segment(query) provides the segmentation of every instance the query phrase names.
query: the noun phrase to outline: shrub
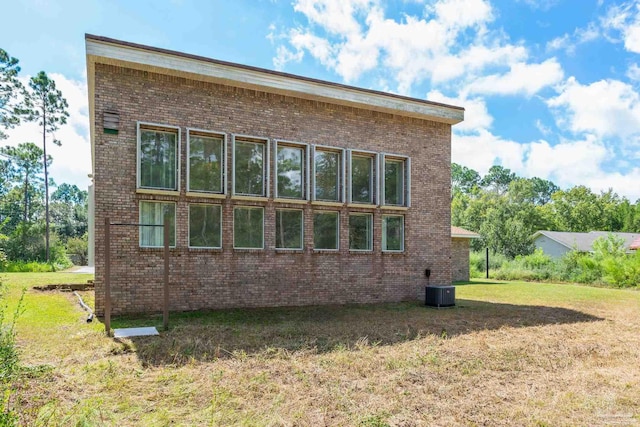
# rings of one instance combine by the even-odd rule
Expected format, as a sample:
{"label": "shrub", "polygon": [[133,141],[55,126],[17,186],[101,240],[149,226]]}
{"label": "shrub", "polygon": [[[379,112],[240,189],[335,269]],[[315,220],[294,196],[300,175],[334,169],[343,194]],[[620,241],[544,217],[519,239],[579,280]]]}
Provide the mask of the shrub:
{"label": "shrub", "polygon": [[88,259],[88,237],[86,233],[81,237],[72,237],[67,240],[66,251],[67,255],[75,258],[74,263],[81,265],[87,265]]}
{"label": "shrub", "polygon": [[13,384],[16,380],[20,372],[19,355],[16,345],[16,337],[15,324],[22,310],[25,291],[23,290],[16,309],[11,319],[8,318],[7,313],[8,308],[5,297],[6,291],[0,282],[0,385],[3,398],[0,402],[0,425],[5,426],[17,425],[18,418],[16,413],[9,407],[10,403],[9,398],[13,388]]}

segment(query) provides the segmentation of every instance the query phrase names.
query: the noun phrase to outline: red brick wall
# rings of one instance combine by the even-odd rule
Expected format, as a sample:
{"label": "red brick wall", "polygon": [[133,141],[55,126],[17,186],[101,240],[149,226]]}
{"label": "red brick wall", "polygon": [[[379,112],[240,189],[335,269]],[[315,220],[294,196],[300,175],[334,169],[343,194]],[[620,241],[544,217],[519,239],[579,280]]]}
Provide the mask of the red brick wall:
{"label": "red brick wall", "polygon": [[[451,284],[450,189],[450,125],[348,107],[97,64],[95,83],[95,122],[96,308],[100,315],[104,308],[104,218],[108,215],[112,222],[138,222],[139,200],[165,200],[177,202],[177,247],[170,251],[170,310],[191,310],[205,308],[357,303],[409,300],[424,297],[424,269],[432,268],[431,284]],[[330,208],[273,202],[250,202],[231,199],[216,200],[186,196],[186,127],[215,130],[227,133],[229,158],[227,173],[231,174],[231,133],[347,148],[361,149],[405,155],[411,158],[411,207],[405,212],[405,252],[400,254],[381,253],[381,225],[383,212],[398,213],[381,209]],[[137,227],[112,227],[112,305],[114,314],[162,310],[162,249],[139,248]],[[179,126],[182,130],[180,196],[162,196],[136,193],[136,121]],[[223,212],[223,250],[188,249],[188,202],[221,203]],[[265,207],[265,250],[233,250],[233,206],[257,205]],[[275,207],[304,208],[304,250],[295,253],[275,251]],[[316,209],[340,210],[340,249],[338,253],[318,253],[313,251],[312,213]],[[348,246],[348,215],[350,211],[372,212],[374,216],[374,249],[372,253],[350,253]],[[105,110],[119,112],[120,128],[118,135],[103,134],[102,117]],[[273,173],[270,182],[273,197]]]}
{"label": "red brick wall", "polygon": [[470,276],[470,244],[469,239],[459,238],[453,238],[451,247],[452,281],[468,281]]}

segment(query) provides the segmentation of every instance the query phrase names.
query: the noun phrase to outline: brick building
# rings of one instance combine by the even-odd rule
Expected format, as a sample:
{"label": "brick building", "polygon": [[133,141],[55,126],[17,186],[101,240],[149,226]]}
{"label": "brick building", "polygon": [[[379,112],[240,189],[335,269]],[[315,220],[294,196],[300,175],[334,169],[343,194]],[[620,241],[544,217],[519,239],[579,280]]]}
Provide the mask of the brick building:
{"label": "brick building", "polygon": [[[189,310],[209,308],[382,302],[423,298],[426,268],[431,269],[431,285],[452,283],[450,209],[451,126],[463,120],[462,108],[250,67],[94,36],[86,35],[93,169],[96,312],[104,310],[104,220],[121,223],[160,224],[165,214],[170,217],[170,310]],[[112,227],[111,240],[112,312],[116,313],[159,311],[162,307],[162,231],[159,227]]]}

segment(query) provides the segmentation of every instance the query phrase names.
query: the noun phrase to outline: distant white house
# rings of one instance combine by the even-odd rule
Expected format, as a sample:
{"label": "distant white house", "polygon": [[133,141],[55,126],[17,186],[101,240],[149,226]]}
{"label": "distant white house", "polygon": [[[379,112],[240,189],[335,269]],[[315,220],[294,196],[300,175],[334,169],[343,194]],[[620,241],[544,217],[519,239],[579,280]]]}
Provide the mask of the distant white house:
{"label": "distant white house", "polygon": [[532,237],[536,248],[541,248],[545,254],[557,259],[573,249],[582,252],[593,252],[593,242],[599,238],[611,234],[624,240],[625,251],[629,252],[634,249],[633,244],[640,244],[640,233],[623,233],[617,232],[595,231],[586,233],[549,231],[542,230],[535,233]]}

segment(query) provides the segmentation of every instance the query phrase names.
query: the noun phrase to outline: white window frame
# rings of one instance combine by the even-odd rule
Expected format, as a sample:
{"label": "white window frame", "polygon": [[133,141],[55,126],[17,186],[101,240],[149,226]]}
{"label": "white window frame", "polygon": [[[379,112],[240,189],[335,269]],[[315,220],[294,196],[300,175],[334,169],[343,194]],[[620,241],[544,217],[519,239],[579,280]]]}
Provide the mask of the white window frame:
{"label": "white window frame", "polygon": [[[188,203],[188,247],[191,249],[222,249],[222,225],[223,209],[221,204],[211,203]],[[218,207],[220,211],[220,246],[192,246],[191,243],[191,207],[195,205],[200,206],[211,206]]]}
{"label": "white window frame", "polygon": [[[389,253],[403,253],[405,250],[405,215],[383,214],[382,217],[382,237],[381,241],[382,243],[382,252]],[[386,231],[386,226],[385,219],[391,217],[398,217],[402,218],[402,231],[401,250],[391,250],[385,249],[387,240]]]}
{"label": "white window frame", "polygon": [[320,252],[338,252],[340,249],[340,211],[330,210],[314,210],[312,213],[312,222],[315,218],[315,214],[335,214],[337,218],[336,237],[336,242],[337,244],[335,249],[315,248],[315,221],[313,227],[313,237],[314,243],[313,250]]}
{"label": "white window frame", "polygon": [[[239,206],[234,206],[233,211],[233,237],[232,235],[233,241],[233,248],[240,250],[264,250],[265,246],[265,213],[266,209],[262,206],[253,206],[237,205]],[[261,210],[263,215],[262,222],[262,243],[261,247],[235,247],[235,236],[236,232],[235,227],[235,211],[238,209],[250,209]]]}
{"label": "white window frame", "polygon": [[[136,188],[138,189],[164,191],[179,192],[181,173],[181,128],[177,126],[147,122],[137,121],[136,124],[136,136],[137,142],[136,147]],[[141,186],[141,178],[140,174],[141,164],[141,130],[156,130],[161,132],[176,133],[176,181],[175,188],[151,187]]]}
{"label": "white window frame", "polygon": [[350,236],[351,224],[351,216],[368,216],[370,219],[370,226],[371,224],[370,230],[369,237],[371,244],[370,249],[352,249],[349,241],[349,252],[373,252],[374,248],[374,231],[373,214],[364,212],[349,212],[348,238]]}
{"label": "white window frame", "polygon": [[[227,166],[228,157],[227,148],[227,137],[226,133],[217,131],[208,130],[193,128],[187,128],[187,137],[186,166],[186,170],[187,192],[193,192],[205,194],[218,194],[227,195],[227,185],[228,181]],[[221,182],[222,186],[222,192],[217,192],[202,190],[191,190],[190,185],[190,144],[191,132],[197,133],[200,136],[208,137],[212,138],[221,137],[223,146],[222,160],[222,169],[221,167],[222,178]]]}
{"label": "white window frame", "polygon": [[[411,186],[411,161],[410,157],[404,155],[384,153],[381,153],[379,157],[380,161],[379,169],[381,172],[379,175],[380,201],[379,206],[405,207],[411,207],[411,201],[410,192]],[[404,161],[404,179],[403,204],[399,205],[385,203],[385,168],[387,159],[394,161]]]}
{"label": "white window frame", "polygon": [[[348,197],[348,203],[367,206],[373,205],[375,206],[379,205],[380,195],[380,187],[378,184],[380,173],[379,154],[376,152],[365,150],[348,150],[349,174]],[[371,203],[368,203],[353,201],[352,194],[353,190],[352,186],[353,176],[352,160],[354,156],[359,157],[368,157],[372,158],[371,167],[370,188],[372,189],[372,199]]]}
{"label": "white window frame", "polygon": [[[138,219],[139,224],[144,224],[141,217],[142,213],[141,204],[144,203],[167,204],[174,204],[174,245],[169,245],[170,248],[176,248],[177,244],[177,203],[172,201],[154,200],[139,200],[138,207]],[[140,228],[143,226],[138,226],[138,242],[140,248],[163,248],[165,245],[153,246],[142,245],[142,236]],[[164,225],[162,224],[155,224],[158,225]]]}
{"label": "white window frame", "polygon": [[[290,208],[275,208],[275,218],[276,224],[274,224],[275,236],[274,246],[277,251],[300,251],[304,249],[304,210],[300,209]],[[301,246],[298,248],[285,248],[277,247],[277,215],[278,211],[293,211],[300,212],[302,216],[301,227],[300,231],[301,235]]]}
{"label": "white window frame", "polygon": [[[270,198],[270,140],[267,138],[248,135],[232,134],[232,196],[236,196],[260,198]],[[263,157],[263,191],[262,195],[258,195],[239,193],[236,192],[235,165],[236,155],[235,148],[237,139],[242,142],[259,143],[264,144]]]}
{"label": "white window frame", "polygon": [[[330,203],[345,203],[346,197],[346,150],[342,148],[320,145],[314,145],[311,147],[310,160],[310,164],[313,164],[311,171],[312,179],[311,177],[312,184],[310,189],[311,195],[310,197],[312,201],[316,201]],[[315,157],[316,151],[338,153],[340,156],[340,162],[338,174],[339,181],[339,200],[337,201],[316,200],[316,174]]]}
{"label": "white window frame", "polygon": [[[310,168],[309,161],[310,163],[310,153],[309,144],[305,143],[285,140],[275,140],[273,145],[274,171],[274,190],[275,198],[291,200],[309,200],[310,196],[309,174]],[[301,148],[303,151],[303,168],[302,172],[303,196],[302,198],[294,198],[278,195],[278,147],[288,147]]]}

